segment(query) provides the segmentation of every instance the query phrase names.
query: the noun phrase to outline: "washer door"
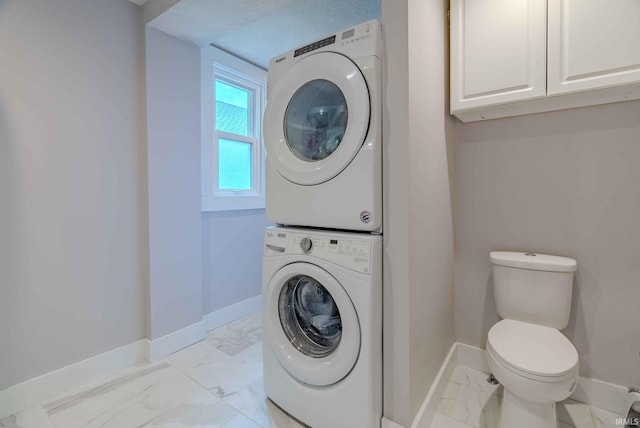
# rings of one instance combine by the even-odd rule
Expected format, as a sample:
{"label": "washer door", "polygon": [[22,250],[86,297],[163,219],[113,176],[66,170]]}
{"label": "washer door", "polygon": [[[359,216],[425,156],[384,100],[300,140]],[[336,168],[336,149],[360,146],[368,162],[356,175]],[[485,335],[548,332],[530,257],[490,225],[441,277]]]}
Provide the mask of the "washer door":
{"label": "washer door", "polygon": [[368,131],[370,116],[370,99],[365,79],[356,64],[343,55],[330,52],[321,52],[302,59],[288,70],[270,92],[264,119],[264,134],[268,161],[286,180],[303,185],[314,185],[330,180],[341,172],[354,158],[362,146]]}
{"label": "washer door", "polygon": [[322,268],[308,263],[299,262],[284,266],[274,275],[265,292],[266,330],[269,342],[280,363],[290,375],[301,382],[316,386],[326,386],[338,382],[350,373],[358,358],[360,347],[360,326],[354,306],[345,290],[335,278]]}

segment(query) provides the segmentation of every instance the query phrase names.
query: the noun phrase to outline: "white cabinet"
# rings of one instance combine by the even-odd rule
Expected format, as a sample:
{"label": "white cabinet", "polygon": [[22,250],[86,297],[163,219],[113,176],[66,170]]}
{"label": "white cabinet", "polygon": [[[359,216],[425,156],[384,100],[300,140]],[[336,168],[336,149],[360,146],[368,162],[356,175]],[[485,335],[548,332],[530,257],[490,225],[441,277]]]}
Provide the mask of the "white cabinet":
{"label": "white cabinet", "polygon": [[640,0],[550,0],[548,19],[548,95],[554,95],[596,89],[640,82]]}
{"label": "white cabinet", "polygon": [[540,98],[546,96],[546,0],[453,0],[451,4],[451,107],[454,111],[527,99]]}
{"label": "white cabinet", "polygon": [[640,99],[640,0],[451,0],[450,22],[451,46],[451,112],[465,122],[636,99]]}

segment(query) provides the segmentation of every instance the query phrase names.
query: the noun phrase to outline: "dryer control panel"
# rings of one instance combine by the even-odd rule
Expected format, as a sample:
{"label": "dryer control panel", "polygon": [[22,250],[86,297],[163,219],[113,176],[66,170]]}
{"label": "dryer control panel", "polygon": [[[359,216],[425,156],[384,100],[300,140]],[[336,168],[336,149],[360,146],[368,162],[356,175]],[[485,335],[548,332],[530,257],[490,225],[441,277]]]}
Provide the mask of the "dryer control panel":
{"label": "dryer control panel", "polygon": [[274,82],[274,76],[278,75],[277,79],[298,60],[312,54],[325,51],[336,52],[340,53],[352,59],[372,56],[376,56],[382,59],[382,28],[380,22],[376,20],[371,20],[329,36],[293,50],[283,53],[272,58],[269,64],[269,79],[268,86],[272,86]]}
{"label": "dryer control panel", "polygon": [[378,236],[372,236],[365,238],[354,237],[353,234],[329,233],[310,231],[294,231],[287,229],[270,228],[265,231],[265,241],[264,256],[298,255],[314,257],[362,273],[371,274],[371,251],[372,239],[382,239]]}

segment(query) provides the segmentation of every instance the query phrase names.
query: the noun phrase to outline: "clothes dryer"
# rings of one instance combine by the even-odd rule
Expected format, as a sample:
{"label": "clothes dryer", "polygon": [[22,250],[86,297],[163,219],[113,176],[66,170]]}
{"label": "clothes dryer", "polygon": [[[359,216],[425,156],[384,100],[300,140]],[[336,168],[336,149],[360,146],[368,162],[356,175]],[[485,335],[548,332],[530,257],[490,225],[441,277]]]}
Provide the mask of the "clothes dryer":
{"label": "clothes dryer", "polygon": [[267,104],[264,119],[264,136],[267,155],[266,170],[266,215],[269,220],[279,224],[363,231],[382,231],[382,65],[381,24],[376,20],[372,20],[273,58],[270,62],[268,75]]}

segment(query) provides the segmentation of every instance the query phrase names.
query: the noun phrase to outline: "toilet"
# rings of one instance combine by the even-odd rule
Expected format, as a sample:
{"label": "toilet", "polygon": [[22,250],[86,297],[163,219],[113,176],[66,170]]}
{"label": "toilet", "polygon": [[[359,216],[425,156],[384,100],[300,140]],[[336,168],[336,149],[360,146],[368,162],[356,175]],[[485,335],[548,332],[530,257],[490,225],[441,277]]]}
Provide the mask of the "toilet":
{"label": "toilet", "polygon": [[487,339],[487,358],[489,367],[495,377],[504,387],[500,421],[500,428],[557,428],[556,403],[569,397],[575,389],[579,368],[577,351],[573,345],[560,331],[568,325],[571,307],[573,276],[577,268],[577,262],[571,258],[531,253],[505,252],[490,252],[492,266],[495,301],[498,314],[502,319],[490,329]]}

